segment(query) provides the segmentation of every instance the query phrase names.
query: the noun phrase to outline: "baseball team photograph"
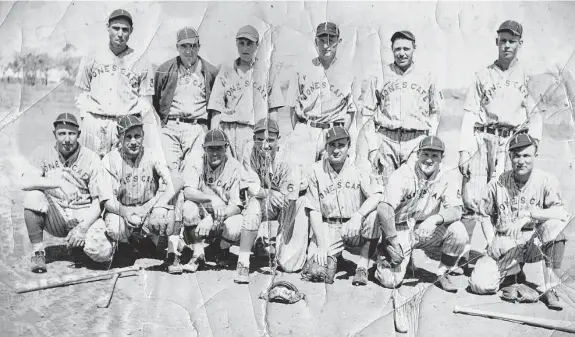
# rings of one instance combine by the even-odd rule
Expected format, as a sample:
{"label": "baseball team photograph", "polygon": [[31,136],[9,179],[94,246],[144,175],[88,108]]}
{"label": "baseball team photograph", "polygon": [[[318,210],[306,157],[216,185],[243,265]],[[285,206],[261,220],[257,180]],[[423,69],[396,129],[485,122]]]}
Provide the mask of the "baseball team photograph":
{"label": "baseball team photograph", "polygon": [[575,3],[563,2],[118,2],[15,2],[0,3],[0,37],[7,49],[0,54],[1,115],[0,210],[1,336],[566,336],[575,335],[575,116],[575,40],[572,35]]}

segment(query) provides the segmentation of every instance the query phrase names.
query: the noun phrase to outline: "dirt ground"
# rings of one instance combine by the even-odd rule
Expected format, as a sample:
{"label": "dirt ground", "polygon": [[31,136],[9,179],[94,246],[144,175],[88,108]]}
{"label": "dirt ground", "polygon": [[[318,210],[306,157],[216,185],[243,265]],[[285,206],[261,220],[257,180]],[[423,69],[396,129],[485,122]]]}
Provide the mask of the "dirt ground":
{"label": "dirt ground", "polygon": [[[212,270],[175,276],[160,271],[146,270],[136,276],[119,278],[109,309],[96,308],[96,300],[108,291],[109,285],[107,281],[89,283],[23,294],[14,294],[15,284],[59,275],[88,273],[85,268],[74,269],[61,240],[46,236],[49,262],[47,275],[34,275],[29,270],[30,246],[23,221],[22,194],[13,183],[21,170],[24,158],[41,142],[52,141],[50,130],[51,121],[61,112],[74,112],[72,91],[69,87],[45,88],[24,88],[21,96],[19,86],[0,83],[2,94],[0,117],[2,126],[7,121],[6,112],[20,102],[20,110],[25,112],[16,121],[4,126],[0,135],[0,219],[1,223],[0,260],[0,336],[310,336],[395,336],[389,291],[372,282],[365,287],[351,286],[352,275],[345,270],[339,272],[333,285],[305,283],[295,274],[277,273],[276,278],[293,282],[308,298],[293,305],[269,304],[257,297],[273,279],[265,262],[253,263],[250,286],[233,284],[233,270],[220,271]],[[565,281],[560,290],[560,296],[571,306],[560,312],[548,311],[544,304],[512,304],[504,302],[497,296],[477,296],[466,292],[467,276],[460,276],[455,279],[461,290],[456,294],[447,294],[433,285],[436,263],[417,250],[415,254],[416,275],[409,275],[400,293],[413,296],[411,330],[419,336],[565,336],[569,334],[497,320],[454,314],[453,310],[456,305],[508,313],[575,322],[575,262],[574,231],[570,228],[566,233],[569,239],[563,267]],[[562,144],[543,142],[539,165],[557,175],[560,180],[571,211],[575,210],[573,171]],[[450,150],[446,158],[447,165],[454,168],[459,134],[461,100],[451,97],[439,132]],[[527,278],[536,285],[542,284],[541,264],[533,264],[526,267]],[[485,245],[477,228],[473,243],[474,249],[479,250]],[[147,267],[161,264],[161,260],[141,259],[135,263]],[[287,130],[287,117],[280,115],[282,131]],[[345,257],[354,262],[356,257],[346,253]]]}

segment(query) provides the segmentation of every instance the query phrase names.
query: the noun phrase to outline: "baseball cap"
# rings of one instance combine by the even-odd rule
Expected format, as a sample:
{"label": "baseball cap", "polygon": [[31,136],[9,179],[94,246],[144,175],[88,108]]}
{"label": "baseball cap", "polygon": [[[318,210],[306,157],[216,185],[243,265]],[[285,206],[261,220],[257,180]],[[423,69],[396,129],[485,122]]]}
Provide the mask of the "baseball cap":
{"label": "baseball cap", "polygon": [[511,20],[507,20],[501,24],[497,32],[498,33],[505,31],[510,32],[516,36],[521,37],[523,32],[523,28],[521,24],[515,21]]}
{"label": "baseball cap", "polygon": [[142,123],[141,119],[134,115],[126,115],[120,117],[117,124],[118,133],[124,133],[130,129],[130,128],[138,126],[143,126],[143,121]]}
{"label": "baseball cap", "polygon": [[74,126],[79,128],[79,124],[76,117],[73,114],[69,113],[63,113],[59,115],[53,123],[54,127],[59,124],[70,125]]}
{"label": "baseball cap", "polygon": [[123,9],[116,9],[111,13],[109,17],[108,22],[112,21],[114,19],[122,17],[126,18],[129,22],[132,27],[133,25],[132,18],[131,14],[127,11]]}
{"label": "baseball cap", "polygon": [[401,31],[398,31],[393,34],[391,38],[391,42],[393,43],[396,39],[400,38],[404,38],[413,42],[415,42],[415,37],[413,33],[409,31],[405,30]]}
{"label": "baseball cap", "polygon": [[222,146],[228,144],[228,140],[227,137],[223,131],[217,129],[215,130],[210,130],[206,135],[204,141],[204,147],[217,146]]}
{"label": "baseball cap", "polygon": [[236,37],[236,39],[244,38],[250,40],[254,42],[258,42],[259,40],[259,35],[257,31],[254,27],[250,25],[248,25],[241,27],[238,31]]}
{"label": "baseball cap", "polygon": [[318,37],[324,35],[331,35],[337,36],[341,35],[339,29],[335,23],[331,22],[325,22],[318,25],[316,31],[316,37]]}
{"label": "baseball cap", "polygon": [[254,133],[266,130],[266,126],[268,131],[268,132],[277,133],[279,133],[279,127],[276,121],[272,119],[268,118],[263,118],[258,121],[254,127]]}
{"label": "baseball cap", "polygon": [[512,151],[516,149],[523,148],[532,145],[536,143],[532,136],[523,132],[512,137],[509,143],[509,151]]}
{"label": "baseball cap", "polygon": [[197,31],[194,28],[190,27],[185,27],[177,31],[177,43],[178,45],[182,44],[187,43],[193,44],[198,42],[199,40],[199,35]]}
{"label": "baseball cap", "polygon": [[326,143],[330,143],[336,140],[346,138],[350,139],[350,135],[346,129],[342,127],[336,126],[337,127],[330,128],[327,133],[326,136]]}
{"label": "baseball cap", "polygon": [[435,136],[427,136],[420,142],[419,146],[419,150],[434,150],[444,152],[445,150],[445,146],[442,140]]}

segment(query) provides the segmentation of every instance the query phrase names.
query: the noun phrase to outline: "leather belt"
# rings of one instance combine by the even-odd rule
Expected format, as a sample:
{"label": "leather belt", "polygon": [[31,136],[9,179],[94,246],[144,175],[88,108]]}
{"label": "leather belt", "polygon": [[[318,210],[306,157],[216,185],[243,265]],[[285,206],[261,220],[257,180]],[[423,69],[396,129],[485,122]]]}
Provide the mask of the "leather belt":
{"label": "leather belt", "polygon": [[389,135],[396,135],[400,137],[401,137],[401,135],[426,135],[430,134],[428,130],[412,130],[400,128],[396,129],[391,129],[383,127],[379,127],[377,130],[381,133]]}
{"label": "leather belt", "polygon": [[300,117],[298,117],[298,122],[309,125],[310,126],[316,128],[324,129],[328,129],[337,126],[344,127],[346,123],[342,122],[338,122],[326,123],[316,122],[310,121]]}
{"label": "leather belt", "polygon": [[[516,129],[515,127],[510,127],[494,125],[486,125],[488,126],[480,125],[476,125],[474,128],[475,131],[480,132],[487,133],[500,137],[508,137],[514,134],[514,133]],[[518,133],[522,133],[527,132],[527,129],[522,129],[518,131],[516,132]]]}
{"label": "leather belt", "polygon": [[207,125],[207,120],[205,119],[192,118],[173,116],[168,116],[168,120],[171,121],[175,121],[178,123],[182,122],[180,123],[196,124]]}
{"label": "leather belt", "polygon": [[325,222],[329,224],[342,224],[350,220],[350,218],[329,218],[323,217],[323,222]]}

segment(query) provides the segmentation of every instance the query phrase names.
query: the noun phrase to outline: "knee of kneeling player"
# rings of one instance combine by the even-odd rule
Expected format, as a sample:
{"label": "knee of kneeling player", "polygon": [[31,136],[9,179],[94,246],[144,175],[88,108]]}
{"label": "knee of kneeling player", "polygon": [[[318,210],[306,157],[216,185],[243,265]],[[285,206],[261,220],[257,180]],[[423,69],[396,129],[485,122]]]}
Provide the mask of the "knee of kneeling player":
{"label": "knee of kneeling player", "polygon": [[185,201],[183,205],[183,210],[182,219],[184,226],[188,227],[191,226],[197,226],[200,221],[200,210],[198,206],[195,202],[189,201]]}
{"label": "knee of kneeling player", "polygon": [[[122,230],[126,228],[124,221],[124,219],[116,214],[110,213],[105,213],[104,219],[106,226],[106,233],[110,239],[114,241],[118,241],[122,239]],[[127,236],[129,235],[124,235]]]}
{"label": "knee of kneeling player", "polygon": [[549,242],[544,245],[543,249],[545,262],[547,267],[554,269],[560,269],[564,255],[566,242],[565,234],[561,233],[556,237],[555,241]]}
{"label": "knee of kneeling player", "polygon": [[469,241],[469,236],[466,228],[464,224],[460,221],[456,221],[448,226],[448,232],[451,237],[451,244],[457,247],[463,247],[461,251]]}
{"label": "knee of kneeling player", "polygon": [[556,219],[552,219],[544,222],[541,226],[542,226],[540,231],[541,233],[541,238],[542,242],[546,243],[555,241],[559,241],[561,236],[565,240],[565,237],[562,232],[568,224],[564,221]]}
{"label": "knee of kneeling player", "polygon": [[239,241],[241,233],[242,226],[243,220],[243,216],[239,215],[235,215],[226,219],[224,222],[225,229],[222,234],[223,238],[231,242],[235,242]]}
{"label": "knee of kneeling player", "polygon": [[48,201],[46,196],[43,191],[34,190],[32,191],[27,191],[24,198],[23,205],[24,209],[32,210],[37,212],[46,213],[48,209]]}
{"label": "knee of kneeling player", "polygon": [[384,288],[393,289],[398,287],[403,281],[403,276],[398,273],[394,273],[390,269],[377,266],[375,274],[375,277],[378,281]]}

